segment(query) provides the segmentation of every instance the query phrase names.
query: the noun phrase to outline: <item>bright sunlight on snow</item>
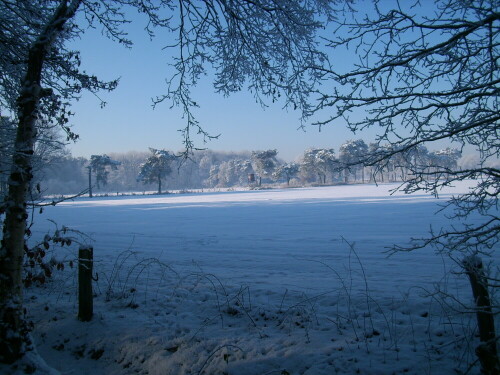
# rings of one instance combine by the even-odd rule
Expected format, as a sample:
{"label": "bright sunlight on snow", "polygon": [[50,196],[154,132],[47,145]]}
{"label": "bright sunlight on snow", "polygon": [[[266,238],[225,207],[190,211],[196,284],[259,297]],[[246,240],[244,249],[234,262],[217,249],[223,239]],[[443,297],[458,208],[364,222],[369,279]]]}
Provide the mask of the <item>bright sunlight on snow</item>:
{"label": "bright sunlight on snow", "polygon": [[[404,245],[412,237],[425,237],[431,228],[451,225],[440,207],[446,200],[424,195],[388,194],[393,185],[359,185],[256,191],[220,192],[78,199],[49,208],[35,220],[34,237],[40,239],[58,223],[85,234],[76,238],[95,247],[94,319],[86,324],[77,320],[76,267],[56,272],[54,282],[27,290],[28,310],[35,321],[34,337],[39,351],[48,364],[64,374],[188,374],[275,375],[388,374],[455,374],[467,371],[467,364],[474,361],[473,343],[468,340],[474,327],[474,315],[459,313],[454,298],[458,295],[472,302],[466,276],[448,272],[456,267],[453,260],[428,250],[390,255],[388,248],[394,244]],[[76,259],[77,244],[53,253],[58,258]],[[466,184],[440,193],[445,198],[467,189]]]}

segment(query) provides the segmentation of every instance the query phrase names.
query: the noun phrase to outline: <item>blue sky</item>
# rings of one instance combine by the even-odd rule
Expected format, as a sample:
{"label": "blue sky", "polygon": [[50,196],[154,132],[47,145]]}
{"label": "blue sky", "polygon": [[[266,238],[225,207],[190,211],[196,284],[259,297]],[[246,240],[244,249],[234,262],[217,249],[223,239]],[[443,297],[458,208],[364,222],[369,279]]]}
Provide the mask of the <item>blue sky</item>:
{"label": "blue sky", "polygon": [[[168,51],[161,48],[168,44],[168,35],[159,35],[151,42],[139,21],[130,31],[130,37],[134,43],[133,49],[128,49],[101,36],[99,30],[90,30],[81,39],[74,42],[72,47],[81,51],[84,69],[103,79],[112,79],[120,77],[120,84],[114,92],[99,95],[108,104],[101,110],[98,98],[86,93],[74,106],[73,129],[80,137],[78,143],[68,146],[73,155],[88,157],[92,154],[132,151],[146,151],[149,147],[179,150],[183,148],[181,134],[177,131],[186,123],[179,108],[170,108],[170,102],[162,103],[153,110],[151,98],[166,92],[165,78],[173,71],[168,64],[172,61]],[[317,127],[308,126],[305,131],[300,129],[300,113],[284,110],[281,105],[269,103],[269,107],[264,109],[258,104],[250,93],[240,92],[227,98],[214,93],[210,78],[206,77],[199,84],[193,94],[200,107],[194,112],[205,130],[214,135],[220,134],[220,138],[205,144],[198,138],[196,146],[225,151],[254,150],[277,148],[280,157],[286,160],[293,160],[309,147],[338,148],[346,139],[359,138],[347,130],[344,124],[325,127],[319,132]],[[373,140],[374,136],[363,136],[367,142]]]}
{"label": "blue sky", "polygon": [[[101,98],[108,103],[102,110],[98,98],[87,93],[74,105],[73,130],[81,136],[78,142],[68,146],[73,155],[88,157],[92,154],[133,151],[147,151],[148,147],[169,149],[177,151],[183,149],[182,138],[178,130],[185,126],[180,109],[171,107],[169,102],[162,103],[153,110],[152,97],[166,93],[165,78],[172,74],[170,50],[162,48],[169,44],[170,35],[159,32],[152,42],[142,28],[144,24],[135,18],[128,30],[134,45],[130,50],[102,36],[99,30],[89,30],[81,39],[74,42],[72,47],[81,51],[84,69],[103,79],[111,80],[120,77],[120,83],[117,89],[111,93],[102,94]],[[300,125],[300,116],[298,112],[284,110],[280,104],[270,104],[265,110],[258,104],[250,93],[241,92],[226,98],[215,93],[209,77],[200,81],[193,95],[200,108],[194,110],[197,118],[204,129],[214,135],[220,134],[220,138],[204,144],[202,139],[196,139],[196,146],[222,151],[259,150],[277,148],[280,157],[286,160],[294,160],[310,147],[333,148],[338,151],[340,145],[348,139],[363,138],[367,143],[375,139],[374,130],[360,134],[353,135],[342,122],[323,127],[320,133],[315,126],[306,126],[306,131],[298,129]],[[334,64],[348,67],[351,63],[346,55],[333,57]]]}

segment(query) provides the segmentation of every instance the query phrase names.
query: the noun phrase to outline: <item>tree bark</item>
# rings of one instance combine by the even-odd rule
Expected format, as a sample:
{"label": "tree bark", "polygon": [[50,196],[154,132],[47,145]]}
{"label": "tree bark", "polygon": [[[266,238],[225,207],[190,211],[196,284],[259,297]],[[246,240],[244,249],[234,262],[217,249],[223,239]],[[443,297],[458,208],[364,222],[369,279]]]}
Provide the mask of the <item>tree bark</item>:
{"label": "tree bark", "polygon": [[91,174],[91,167],[89,166],[87,167],[89,171],[88,179],[89,187],[89,197],[91,198],[93,197],[92,193],[92,189]]}
{"label": "tree bark", "polygon": [[497,375],[500,371],[500,364],[497,351],[496,336],[494,321],[494,315],[492,309],[491,302],[488,290],[488,283],[483,268],[482,260],[477,256],[472,256],[463,259],[463,266],[469,278],[477,310],[476,314],[481,344],[476,349],[476,353],[481,364],[481,373],[487,375]]}
{"label": "tree bark", "polygon": [[32,175],[32,159],[36,134],[37,111],[42,97],[51,93],[47,90],[43,90],[40,85],[43,66],[48,50],[52,45],[55,39],[63,30],[64,25],[69,18],[73,17],[81,1],[74,0],[69,8],[66,0],[62,1],[49,21],[29,50],[25,76],[21,84],[20,94],[17,101],[18,111],[18,122],[12,168],[8,184],[8,194],[6,198],[6,210],[0,254],[0,363],[12,363],[24,355],[25,351],[31,349],[31,343],[29,337],[29,325],[24,319],[22,273],[22,264],[24,255],[26,223],[28,216],[26,208]]}

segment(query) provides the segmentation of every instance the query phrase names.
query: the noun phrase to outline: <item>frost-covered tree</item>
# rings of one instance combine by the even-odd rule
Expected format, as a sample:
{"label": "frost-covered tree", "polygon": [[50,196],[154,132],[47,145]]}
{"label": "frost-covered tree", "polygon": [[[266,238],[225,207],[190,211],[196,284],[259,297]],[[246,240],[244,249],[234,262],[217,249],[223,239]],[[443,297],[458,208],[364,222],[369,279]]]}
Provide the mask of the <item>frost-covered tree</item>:
{"label": "frost-covered tree", "polygon": [[482,223],[471,223],[462,230],[454,229],[435,233],[426,241],[416,242],[414,248],[432,243],[441,251],[448,253],[477,251],[491,254],[499,242],[500,218],[497,214],[500,170],[491,166],[500,154],[498,131],[500,118],[499,95],[500,70],[499,61],[500,14],[497,0],[475,1],[440,0],[433,2],[375,2],[372,7],[338,20],[339,29],[329,42],[332,55],[349,53],[351,47],[356,47],[358,64],[344,71],[340,69],[322,69],[325,78],[339,83],[333,91],[322,90],[318,105],[310,111],[317,117],[326,116],[316,125],[324,126],[337,120],[347,121],[349,128],[354,131],[369,128],[378,130],[377,145],[387,144],[391,147],[381,147],[362,161],[369,165],[377,165],[381,168],[398,153],[406,153],[421,145],[428,145],[435,141],[448,140],[476,150],[479,156],[478,167],[451,171],[445,167],[423,172],[419,165],[411,164],[411,177],[406,181],[405,192],[423,190],[437,193],[440,188],[461,180],[470,179],[479,181],[474,189],[451,202],[457,215],[465,219],[470,215],[480,214],[483,218]]}
{"label": "frost-covered tree", "polygon": [[259,151],[253,151],[251,157],[254,171],[258,174],[259,182],[260,187],[263,178],[268,178],[272,176],[272,174],[278,165],[277,157],[278,152],[275,148],[271,150]]}
{"label": "frost-covered tree", "polygon": [[211,165],[209,172],[209,176],[206,180],[205,183],[210,187],[216,187],[219,183],[219,165]]}
{"label": "frost-covered tree", "polygon": [[144,151],[139,152],[137,151],[131,151],[123,153],[111,153],[110,156],[112,159],[120,162],[120,169],[110,177],[108,181],[108,186],[110,190],[115,191],[136,191],[141,188],[140,184],[137,180],[137,177],[140,171],[140,167],[145,161],[149,155],[149,153]]}
{"label": "frost-covered tree", "polygon": [[276,180],[283,178],[287,181],[287,185],[289,185],[291,179],[296,177],[298,175],[299,171],[299,165],[298,163],[290,162],[292,163],[288,163],[278,166],[276,169],[273,173],[273,178]]}
{"label": "frost-covered tree", "polygon": [[246,184],[248,179],[248,174],[253,173],[253,169],[252,164],[249,160],[233,159],[223,163],[219,167],[219,185],[223,180],[226,186],[230,186],[237,185],[242,186]]}
{"label": "frost-covered tree", "polygon": [[172,162],[178,158],[169,151],[150,148],[151,154],[146,160],[146,162],[141,165],[139,174],[137,178],[140,181],[146,184],[158,184],[158,194],[162,194],[162,182],[166,177],[172,173]]}
{"label": "frost-covered tree", "polygon": [[339,151],[339,161],[344,164],[345,178],[345,182],[348,183],[348,173],[353,170],[354,174],[354,180],[356,180],[356,174],[357,170],[361,170],[362,176],[362,182],[364,182],[364,167],[361,161],[368,156],[368,151],[369,149],[365,142],[361,139],[356,140],[351,140],[347,141],[340,146]]}
{"label": "frost-covered tree", "polygon": [[315,155],[315,163],[317,172],[323,179],[322,183],[326,185],[326,180],[328,175],[332,175],[336,168],[338,164],[335,154],[334,149],[320,149]]}
{"label": "frost-covered tree", "polygon": [[[316,172],[315,159],[315,151],[316,149],[310,148],[305,150],[299,161],[301,178],[302,180],[311,181],[318,179],[318,176]],[[321,183],[321,178],[320,181]]]}
{"label": "frost-covered tree", "polygon": [[334,149],[319,149],[312,148],[305,150],[300,162],[300,167],[301,171],[304,176],[312,175],[317,176],[321,185],[326,183],[327,176],[332,176],[337,166],[337,158],[336,160]]}
{"label": "frost-covered tree", "polygon": [[[317,124],[321,126],[338,121],[347,122],[350,129],[355,132],[368,128],[377,132],[377,143],[391,145],[387,148],[380,148],[363,160],[364,164],[382,167],[393,160],[394,155],[408,152],[419,146],[445,140],[476,151],[479,159],[477,166],[465,169],[451,170],[444,165],[424,171],[417,165],[409,165],[409,174],[403,188],[405,192],[428,191],[437,195],[441,188],[465,180],[475,181],[475,187],[449,201],[449,208],[463,224],[448,228],[436,228],[428,237],[413,241],[409,246],[395,247],[394,251],[409,251],[431,245],[439,252],[457,258],[480,253],[491,257],[499,247],[500,231],[500,217],[498,212],[500,187],[500,170],[494,165],[500,154],[499,130],[500,118],[499,85],[500,81],[500,13],[498,0],[439,0],[431,1],[365,1],[355,14],[350,13],[338,21],[338,25],[329,42],[331,56],[340,55],[346,56],[351,51],[355,54],[356,64],[343,69],[341,65],[332,64],[330,69],[321,68],[325,80],[338,83],[333,91],[321,86],[317,106],[309,112],[317,118],[324,116]],[[486,345],[496,353],[496,339]],[[493,362],[498,364],[498,357]]]}
{"label": "frost-covered tree", "polygon": [[[380,162],[373,164],[369,166],[370,170],[370,181],[376,182],[377,181],[385,182],[384,173],[386,169],[386,163]],[[379,148],[383,147],[385,147],[377,143],[370,143],[368,146],[368,153],[371,155],[379,152]]]}
{"label": "frost-covered tree", "polygon": [[332,13],[330,1],[320,0],[285,1],[281,0],[237,1],[222,1],[162,0],[157,2],[132,0],[44,0],[39,2],[0,0],[0,106],[15,116],[16,136],[8,190],[0,259],[0,361],[10,363],[21,357],[30,346],[23,314],[21,274],[27,214],[26,210],[29,188],[32,178],[32,157],[38,129],[43,129],[43,124],[59,125],[71,140],[77,137],[69,128],[70,104],[84,91],[113,90],[119,81],[104,82],[82,70],[79,52],[68,48],[68,41],[77,38],[89,28],[101,28],[103,36],[127,46],[133,45],[127,37],[128,11],[139,11],[145,18],[145,28],[151,37],[168,34],[164,39],[175,40],[173,46],[175,74],[169,77],[165,95],[157,98],[156,103],[169,100],[183,108],[187,122],[183,132],[187,149],[194,147],[190,137],[193,126],[203,135],[210,137],[199,125],[191,110],[197,103],[192,96],[192,88],[208,69],[214,72],[214,90],[225,95],[248,88],[258,100],[282,98],[286,105],[305,111],[308,105],[307,98],[323,74],[312,68],[325,65],[326,55],[318,49],[315,38],[317,32]]}
{"label": "frost-covered tree", "polygon": [[457,161],[461,156],[461,152],[457,149],[448,147],[434,152],[430,155],[430,162],[431,166],[439,170],[443,171],[454,172],[457,167]]}
{"label": "frost-covered tree", "polygon": [[[30,183],[30,197],[34,199],[41,196],[42,190],[45,191],[45,186],[41,187],[45,172],[55,160],[67,155],[66,145],[56,128],[51,127],[42,129],[35,143],[32,158],[32,171],[33,177]],[[4,198],[8,191],[8,180],[10,175],[16,134],[16,129],[15,124],[10,118],[1,116],[0,121],[0,157],[0,205],[4,203]]]}
{"label": "frost-covered tree", "polygon": [[208,181],[209,186],[229,187],[237,185],[242,186],[247,184],[248,174],[253,173],[252,163],[248,160],[244,160],[237,158],[231,158],[211,167],[209,174],[210,174]]}
{"label": "frost-covered tree", "polygon": [[88,167],[89,197],[92,197],[92,179],[91,177],[93,173],[95,175],[97,188],[107,185],[110,170],[117,170],[121,162],[111,159],[108,155],[104,154],[102,155],[91,155],[90,163]]}
{"label": "frost-covered tree", "polygon": [[414,147],[408,150],[403,153],[399,153],[398,155],[403,155],[405,160],[405,168],[407,173],[416,170],[424,172],[428,166],[430,162],[429,152],[426,146],[421,144]]}
{"label": "frost-covered tree", "polygon": [[76,158],[62,154],[61,156],[53,158],[49,164],[44,165],[41,182],[45,193],[57,195],[66,194],[77,194],[85,190],[85,187],[88,182],[88,160],[82,157]]}
{"label": "frost-covered tree", "polygon": [[238,179],[238,172],[235,164],[235,160],[227,160],[229,161],[224,161],[218,165],[217,172],[217,176],[216,180],[217,182],[217,186],[223,187],[224,186],[231,186],[237,183]]}

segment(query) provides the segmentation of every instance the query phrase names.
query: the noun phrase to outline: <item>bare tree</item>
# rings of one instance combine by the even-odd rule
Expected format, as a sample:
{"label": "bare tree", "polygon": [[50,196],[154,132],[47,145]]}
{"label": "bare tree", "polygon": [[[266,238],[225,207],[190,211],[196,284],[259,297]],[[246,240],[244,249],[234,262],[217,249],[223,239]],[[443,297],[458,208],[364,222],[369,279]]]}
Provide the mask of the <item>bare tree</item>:
{"label": "bare tree", "polygon": [[[321,127],[340,118],[347,120],[350,130],[357,131],[367,128],[378,128],[377,147],[363,161],[380,169],[396,154],[404,154],[411,170],[404,186],[405,191],[427,190],[437,194],[440,188],[462,180],[470,179],[479,181],[474,190],[450,202],[456,209],[456,216],[466,218],[473,213],[481,213],[484,223],[469,226],[463,230],[443,232],[428,241],[443,251],[481,251],[490,254],[499,240],[500,219],[497,214],[500,171],[489,164],[500,156],[498,133],[500,116],[498,95],[500,79],[498,66],[500,17],[497,1],[474,1],[442,0],[436,2],[434,15],[420,2],[403,4],[396,2],[392,4],[375,2],[373,11],[367,12],[363,19],[350,18],[338,23],[337,35],[349,35],[329,40],[329,47],[336,51],[352,47],[359,55],[359,62],[352,71],[342,72],[323,68],[324,77],[340,83],[333,92],[323,92],[317,106],[309,113],[318,116],[326,112],[328,117],[315,123]],[[481,157],[476,168],[456,170],[443,163],[430,170],[422,168],[413,156],[419,146],[445,139],[466,147],[472,145]]]}
{"label": "bare tree", "polygon": [[[376,166],[380,171],[398,155],[405,159],[409,170],[402,188],[405,192],[428,191],[437,195],[441,188],[465,180],[475,180],[475,186],[467,193],[453,198],[447,203],[453,210],[452,218],[459,218],[466,224],[450,228],[439,228],[426,238],[414,240],[409,246],[395,246],[393,251],[409,251],[432,245],[440,252],[461,258],[465,255],[484,254],[488,256],[494,254],[499,242],[500,220],[498,213],[498,197],[500,190],[500,170],[494,165],[500,155],[499,128],[500,123],[499,88],[500,79],[499,67],[500,12],[498,0],[441,0],[434,2],[395,2],[376,1],[372,9],[349,15],[338,23],[335,36],[328,42],[334,56],[352,48],[358,56],[357,64],[347,71],[323,69],[324,77],[339,83],[334,90],[320,92],[318,104],[310,113],[316,116],[325,115],[316,125],[323,126],[342,118],[354,132],[369,128],[378,129],[377,151],[365,157],[363,161],[366,165]],[[442,139],[475,149],[480,160],[476,167],[458,170],[436,157],[431,168],[422,168],[413,156],[419,147]],[[483,369],[484,373],[498,373],[499,367],[491,371]],[[497,342],[489,342],[491,353]],[[483,222],[473,221],[479,214]]]}
{"label": "bare tree", "polygon": [[325,14],[324,19],[330,19],[330,2],[325,0],[304,0],[292,2],[281,0],[235,1],[216,0],[203,2],[184,0],[179,1],[161,0],[157,2],[134,0],[43,0],[39,2],[0,0],[0,106],[11,113],[16,122],[16,137],[5,205],[6,209],[0,255],[0,362],[10,363],[21,357],[31,345],[23,312],[21,274],[27,213],[26,209],[32,177],[33,150],[38,130],[45,125],[55,124],[62,127],[70,140],[77,138],[68,125],[71,114],[70,104],[84,89],[95,94],[101,90],[113,90],[119,81],[104,82],[80,69],[80,54],[66,48],[66,42],[77,37],[89,27],[101,27],[105,36],[126,46],[132,46],[124,28],[127,23],[126,13],[134,9],[146,16],[146,30],[152,36],[157,32],[175,34],[177,57],[174,63],[177,72],[170,80],[166,95],[157,98],[157,103],[170,99],[184,109],[187,125],[183,132],[187,149],[193,148],[189,132],[194,126],[203,136],[210,137],[199,126],[191,111],[197,104],[191,94],[191,88],[211,65],[216,73],[214,85],[216,91],[226,95],[244,88],[250,89],[258,100],[268,96],[274,100],[281,96],[286,104],[303,110],[307,110],[307,97],[320,77],[314,67],[324,65],[325,55],[318,50],[314,35],[322,25],[317,18],[318,14]]}

